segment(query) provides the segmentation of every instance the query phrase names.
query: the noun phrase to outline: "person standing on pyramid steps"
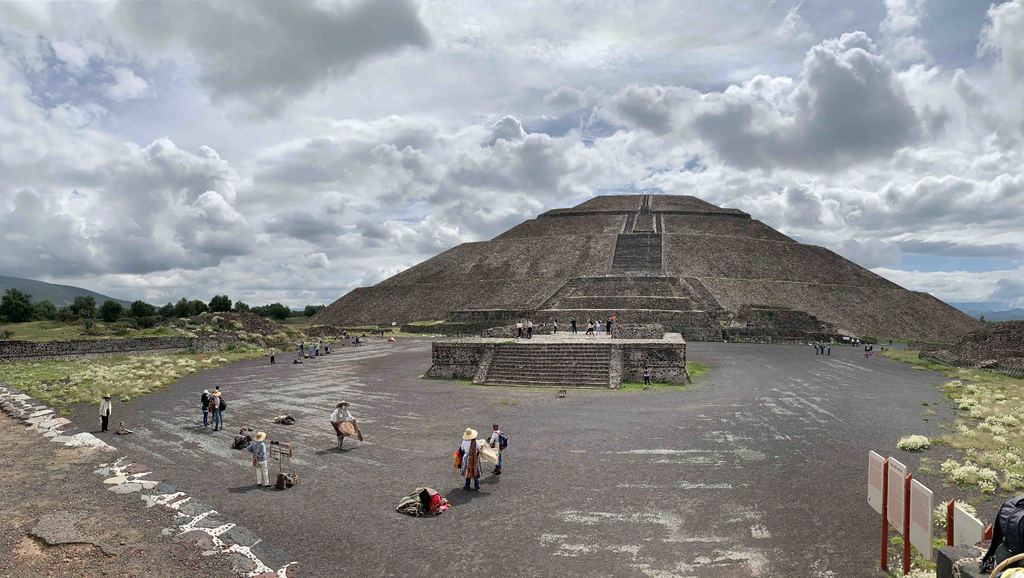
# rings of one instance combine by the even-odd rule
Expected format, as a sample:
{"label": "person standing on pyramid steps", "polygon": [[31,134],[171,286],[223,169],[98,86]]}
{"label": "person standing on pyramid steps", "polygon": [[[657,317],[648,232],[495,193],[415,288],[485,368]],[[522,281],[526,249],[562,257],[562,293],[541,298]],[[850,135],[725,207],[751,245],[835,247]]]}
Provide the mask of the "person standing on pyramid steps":
{"label": "person standing on pyramid steps", "polygon": [[575,318],[571,318],[570,323],[570,329],[572,334],[575,335],[578,333],[577,328],[577,321]]}
{"label": "person standing on pyramid steps", "polygon": [[517,338],[522,338],[523,336],[523,324],[521,320],[516,322],[516,326],[517,334]]}
{"label": "person standing on pyramid steps", "polygon": [[526,338],[528,339],[532,339],[534,328],[533,324],[531,320],[527,320],[526,331]]}
{"label": "person standing on pyramid steps", "polygon": [[557,334],[558,330],[558,324],[557,320],[554,320],[553,323],[552,334],[555,335]]}

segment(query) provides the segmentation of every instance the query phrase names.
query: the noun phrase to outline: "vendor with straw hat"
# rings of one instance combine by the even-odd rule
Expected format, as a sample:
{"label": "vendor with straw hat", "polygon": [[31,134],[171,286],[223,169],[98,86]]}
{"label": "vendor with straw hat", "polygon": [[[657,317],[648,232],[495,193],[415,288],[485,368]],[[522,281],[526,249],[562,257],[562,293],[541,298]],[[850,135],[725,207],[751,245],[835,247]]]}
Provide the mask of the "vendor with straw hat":
{"label": "vendor with straw hat", "polygon": [[480,467],[480,450],[478,446],[477,438],[478,432],[471,428],[466,428],[462,438],[462,442],[458,451],[460,458],[460,474],[465,480],[464,491],[470,491],[470,481],[474,481],[475,491],[479,491]]}
{"label": "vendor with straw hat", "polygon": [[362,442],[363,437],[355,419],[349,411],[348,408],[350,404],[346,401],[342,401],[337,404],[336,409],[330,414],[330,421],[337,437],[338,445],[339,450],[343,449],[343,441],[346,436],[354,436]]}
{"label": "vendor with straw hat", "polygon": [[256,472],[256,486],[270,487],[267,457],[267,448],[264,442],[266,438],[266,433],[261,431],[256,433],[254,437],[254,441],[247,446],[247,451],[252,454],[252,465]]}

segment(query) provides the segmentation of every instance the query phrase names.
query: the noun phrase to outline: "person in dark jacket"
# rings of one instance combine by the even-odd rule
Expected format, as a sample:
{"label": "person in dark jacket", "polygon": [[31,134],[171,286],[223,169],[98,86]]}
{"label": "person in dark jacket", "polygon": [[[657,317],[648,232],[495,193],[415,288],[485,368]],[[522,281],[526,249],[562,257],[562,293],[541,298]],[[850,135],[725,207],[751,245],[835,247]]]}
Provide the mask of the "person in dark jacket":
{"label": "person in dark jacket", "polygon": [[200,401],[202,409],[203,415],[203,423],[204,427],[209,427],[209,415],[210,393],[208,389],[204,389]]}
{"label": "person in dark jacket", "polygon": [[213,416],[214,431],[222,430],[222,408],[225,406],[221,396],[221,392],[219,390],[215,390],[211,395],[209,405],[209,409]]}

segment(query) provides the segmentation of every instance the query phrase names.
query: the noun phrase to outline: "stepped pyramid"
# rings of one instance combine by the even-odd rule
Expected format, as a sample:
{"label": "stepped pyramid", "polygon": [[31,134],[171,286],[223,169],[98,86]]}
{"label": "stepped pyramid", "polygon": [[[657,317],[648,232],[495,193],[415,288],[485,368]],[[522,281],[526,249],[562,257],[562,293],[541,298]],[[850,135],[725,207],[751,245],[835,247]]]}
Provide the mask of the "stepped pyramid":
{"label": "stepped pyramid", "polygon": [[621,322],[657,322],[692,339],[715,339],[720,326],[750,319],[863,336],[950,341],[980,327],[977,321],[930,295],[903,288],[822,247],[799,243],[739,210],[719,207],[689,195],[609,195],[596,197],[572,208],[550,210],[487,241],[461,244],[373,286],[355,289],[316,315],[315,322],[346,326],[437,319],[455,322],[504,322],[527,315],[536,321],[600,319],[615,313]]}

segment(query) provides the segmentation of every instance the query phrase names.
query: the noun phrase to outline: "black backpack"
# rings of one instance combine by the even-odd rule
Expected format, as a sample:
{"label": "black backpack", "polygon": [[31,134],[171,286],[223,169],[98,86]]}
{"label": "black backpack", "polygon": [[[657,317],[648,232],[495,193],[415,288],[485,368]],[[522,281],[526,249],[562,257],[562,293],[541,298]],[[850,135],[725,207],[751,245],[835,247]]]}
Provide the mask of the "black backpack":
{"label": "black backpack", "polygon": [[505,450],[508,445],[508,437],[504,433],[500,433],[498,437],[498,445],[500,450]]}
{"label": "black backpack", "polygon": [[998,512],[993,527],[993,535],[991,545],[982,559],[980,567],[982,572],[991,572],[997,564],[1010,557],[1024,552],[1024,494],[1003,502]]}
{"label": "black backpack", "polygon": [[226,402],[222,399],[220,399],[219,406],[219,410],[222,412],[226,410],[227,406]]}

